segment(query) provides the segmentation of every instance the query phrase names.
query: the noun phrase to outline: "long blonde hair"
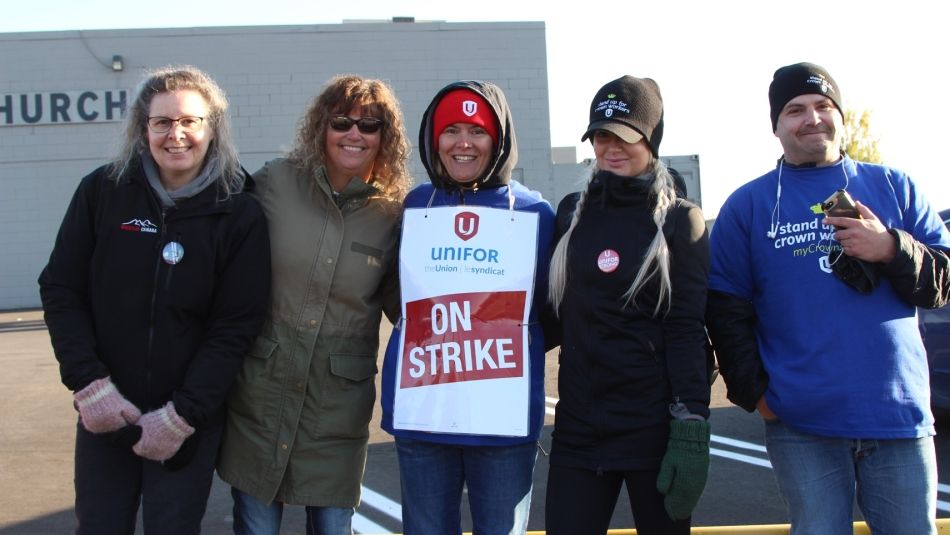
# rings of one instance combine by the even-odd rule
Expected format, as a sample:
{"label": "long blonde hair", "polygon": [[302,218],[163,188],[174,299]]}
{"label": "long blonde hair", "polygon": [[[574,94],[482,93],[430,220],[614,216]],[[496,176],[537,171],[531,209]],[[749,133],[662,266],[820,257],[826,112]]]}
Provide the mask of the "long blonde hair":
{"label": "long blonde hair", "polygon": [[[625,305],[636,306],[635,299],[650,279],[658,276],[659,292],[656,306],[652,312],[654,317],[660,314],[665,307],[668,311],[671,300],[670,259],[670,251],[663,229],[669,209],[673,206],[676,198],[674,182],[670,172],[659,158],[653,158],[651,165],[653,179],[651,185],[651,196],[655,202],[652,215],[657,230],[649,247],[644,254],[642,265],[627,291],[621,296]],[[586,186],[577,200],[569,228],[559,241],[552,256],[549,271],[548,299],[558,315],[567,284],[567,253],[572,233],[582,215],[588,189]],[[598,170],[595,163],[588,184]]]}

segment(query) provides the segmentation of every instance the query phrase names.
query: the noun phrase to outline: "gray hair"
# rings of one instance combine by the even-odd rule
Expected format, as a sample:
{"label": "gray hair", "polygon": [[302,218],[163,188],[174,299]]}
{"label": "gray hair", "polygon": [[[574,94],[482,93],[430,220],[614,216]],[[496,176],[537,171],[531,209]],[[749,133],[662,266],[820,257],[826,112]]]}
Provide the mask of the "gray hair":
{"label": "gray hair", "polygon": [[112,161],[109,175],[117,180],[140,162],[140,154],[148,149],[147,120],[151,103],[156,95],[167,92],[186,90],[197,91],[209,105],[209,115],[204,119],[214,133],[203,166],[216,166],[220,173],[216,179],[219,191],[226,197],[243,190],[244,175],[233,140],[228,113],[228,102],[224,92],[211,77],[196,67],[185,65],[181,66],[168,66],[149,71],[136,88],[126,115],[124,133],[118,155]]}

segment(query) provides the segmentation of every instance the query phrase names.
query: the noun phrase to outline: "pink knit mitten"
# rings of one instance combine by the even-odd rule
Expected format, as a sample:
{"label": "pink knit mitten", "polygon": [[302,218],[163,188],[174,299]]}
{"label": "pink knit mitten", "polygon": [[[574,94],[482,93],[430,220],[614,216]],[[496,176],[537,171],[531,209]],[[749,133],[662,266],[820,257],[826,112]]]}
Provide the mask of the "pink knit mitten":
{"label": "pink knit mitten", "polygon": [[102,433],[115,431],[129,424],[134,423],[140,418],[141,412],[136,406],[123,397],[109,377],[105,377],[94,381],[74,394],[74,403],[80,414],[80,418],[84,428],[93,433]]}
{"label": "pink knit mitten", "polygon": [[142,416],[137,423],[142,429],[141,439],[133,447],[133,451],[141,457],[156,461],[165,461],[174,456],[181,446],[185,439],[192,435],[195,431],[176,411],[173,402],[169,401],[165,406]]}

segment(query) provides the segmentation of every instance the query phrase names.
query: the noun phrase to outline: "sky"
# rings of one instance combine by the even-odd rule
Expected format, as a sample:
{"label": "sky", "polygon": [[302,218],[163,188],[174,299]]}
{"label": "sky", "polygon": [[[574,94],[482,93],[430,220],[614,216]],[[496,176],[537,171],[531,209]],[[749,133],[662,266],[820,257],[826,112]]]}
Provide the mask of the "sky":
{"label": "sky", "polygon": [[846,107],[871,111],[871,133],[879,138],[883,162],[909,173],[937,209],[950,208],[945,133],[950,121],[948,60],[950,36],[940,2],[913,0],[886,3],[875,0],[798,0],[789,3],[764,0],[684,0],[577,2],[486,0],[472,2],[413,0],[360,0],[356,2],[204,0],[183,4],[138,4],[115,0],[6,0],[0,10],[0,33],[8,32],[161,27],[328,24],[351,20],[377,20],[409,15],[419,21],[435,20],[451,22],[541,21],[545,22],[552,147],[576,146],[579,159],[593,156],[589,144],[579,142],[587,124],[590,100],[601,85],[624,74],[656,79],[662,90],[665,110],[665,131],[660,153],[664,156],[698,154],[700,159],[703,207],[707,217],[714,217],[732,190],[773,168],[782,149],[771,131],[767,91],[774,70],[781,66],[806,60],[824,66],[837,82]]}

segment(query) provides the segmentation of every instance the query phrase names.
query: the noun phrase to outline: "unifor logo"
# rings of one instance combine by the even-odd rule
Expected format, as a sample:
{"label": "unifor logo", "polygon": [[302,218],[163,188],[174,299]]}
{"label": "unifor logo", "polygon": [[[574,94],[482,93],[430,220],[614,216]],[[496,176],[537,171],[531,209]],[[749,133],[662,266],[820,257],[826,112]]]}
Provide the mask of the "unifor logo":
{"label": "unifor logo", "polygon": [[462,102],[462,110],[465,115],[469,117],[474,116],[477,112],[477,102],[470,100],[466,100]]}
{"label": "unifor logo", "polygon": [[466,241],[474,237],[478,233],[479,217],[477,214],[470,212],[461,212],[455,216],[455,232],[458,237],[464,241]]}
{"label": "unifor logo", "polygon": [[612,116],[613,114],[613,109],[609,108],[605,111],[605,117],[608,118]]}

